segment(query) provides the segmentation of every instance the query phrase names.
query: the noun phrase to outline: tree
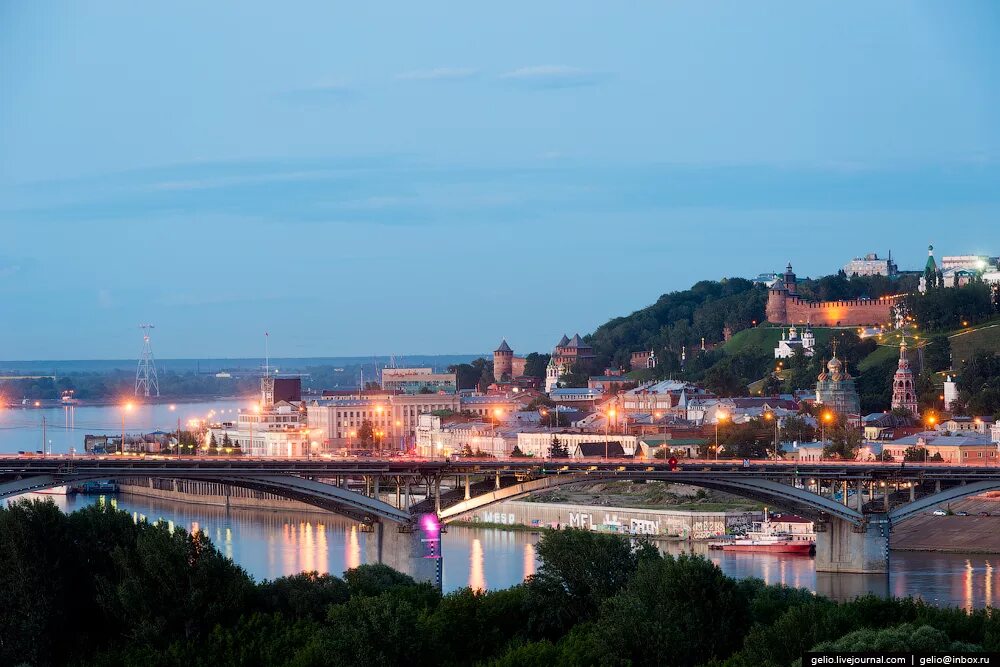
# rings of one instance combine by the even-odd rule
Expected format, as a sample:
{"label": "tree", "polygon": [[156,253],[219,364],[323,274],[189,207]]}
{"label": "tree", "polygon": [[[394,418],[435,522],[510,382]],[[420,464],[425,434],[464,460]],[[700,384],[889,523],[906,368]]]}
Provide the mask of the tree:
{"label": "tree", "polygon": [[540,354],[532,351],[525,358],[525,365],[524,376],[542,379],[546,378],[546,370],[551,357],[551,354]]}
{"label": "tree", "polygon": [[824,447],[822,456],[844,460],[854,460],[863,440],[861,433],[855,428],[842,424],[828,430],[829,441]]}
{"label": "tree", "polygon": [[736,582],[723,575],[719,568],[702,557],[685,555],[674,557],[669,555],[641,561],[633,579],[616,595],[607,602],[595,629],[599,642],[607,652],[606,659],[639,665],[661,664],[663,656],[670,656],[670,665],[695,666],[726,657],[739,647],[751,623],[748,601]]}
{"label": "tree", "polygon": [[812,652],[877,652],[881,653],[898,652],[956,653],[982,651],[980,646],[966,642],[952,641],[945,632],[929,625],[903,624],[886,628],[864,628],[847,634],[835,640],[820,643],[812,648]]}
{"label": "tree", "polygon": [[364,447],[372,446],[375,440],[375,431],[373,422],[367,419],[362,421],[361,425],[358,430],[358,437],[360,444]]}
{"label": "tree", "polygon": [[927,448],[916,446],[912,446],[904,450],[903,459],[906,462],[922,462],[928,460]]}
{"label": "tree", "polygon": [[518,445],[514,445],[514,446],[510,454],[511,458],[527,458],[532,456],[523,452]]}
{"label": "tree", "polygon": [[562,374],[559,378],[559,387],[581,388],[587,387],[590,375],[587,369],[578,363],[572,365],[566,373]]}
{"label": "tree", "polygon": [[656,548],[644,541],[638,542],[634,549],[631,543],[616,536],[578,529],[565,529],[545,533],[536,546],[536,552],[542,561],[537,574],[528,581],[529,588],[534,587],[535,592],[548,591],[560,594],[567,607],[563,610],[567,616],[579,619],[590,618],[596,614],[602,602],[621,590],[635,572],[640,560],[659,557]]}
{"label": "tree", "polygon": [[[469,363],[463,363],[459,364],[448,366],[448,372],[456,374],[456,384],[458,389],[473,389],[477,387],[482,373],[482,367],[478,368]],[[483,360],[484,365],[486,360]]]}
{"label": "tree", "polygon": [[549,458],[568,458],[569,456],[568,448],[564,445],[556,435],[553,434],[548,453]]}

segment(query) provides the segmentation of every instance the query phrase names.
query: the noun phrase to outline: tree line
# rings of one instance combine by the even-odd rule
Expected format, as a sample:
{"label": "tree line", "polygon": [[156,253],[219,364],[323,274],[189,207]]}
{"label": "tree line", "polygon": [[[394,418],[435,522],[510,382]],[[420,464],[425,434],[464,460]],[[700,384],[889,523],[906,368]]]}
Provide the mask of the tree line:
{"label": "tree line", "polygon": [[272,666],[379,665],[652,665],[756,667],[792,665],[805,650],[1000,651],[1000,617],[992,612],[932,607],[918,600],[865,597],[839,604],[803,590],[726,577],[712,562],[700,557],[663,555],[649,542],[573,529],[546,532],[537,545],[539,571],[520,585],[496,591],[460,590],[447,594],[382,565],[362,565],[338,577],[310,572],[258,583],[218,551],[205,535],[133,520],[127,513],[94,506],[66,516],[50,502],[22,501],[0,510],[0,664],[19,665]]}

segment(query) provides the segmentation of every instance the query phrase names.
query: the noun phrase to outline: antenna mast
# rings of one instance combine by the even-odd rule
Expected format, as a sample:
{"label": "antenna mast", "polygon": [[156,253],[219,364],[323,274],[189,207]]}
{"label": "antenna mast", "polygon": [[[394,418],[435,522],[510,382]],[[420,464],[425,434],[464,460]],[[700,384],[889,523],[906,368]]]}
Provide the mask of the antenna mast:
{"label": "antenna mast", "polygon": [[143,348],[138,363],[135,382],[134,395],[146,397],[154,396],[159,397],[160,395],[157,372],[150,342],[150,330],[155,326],[151,324],[140,324],[139,328],[143,330]]}

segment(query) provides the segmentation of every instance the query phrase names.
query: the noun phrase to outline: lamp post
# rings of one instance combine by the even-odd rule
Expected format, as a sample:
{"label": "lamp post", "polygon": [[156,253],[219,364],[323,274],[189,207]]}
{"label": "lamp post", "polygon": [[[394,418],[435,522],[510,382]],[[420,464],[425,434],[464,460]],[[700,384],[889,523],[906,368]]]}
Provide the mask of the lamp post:
{"label": "lamp post", "polygon": [[767,412],[764,417],[768,420],[773,420],[775,425],[774,446],[774,461],[777,462],[778,460],[779,434],[779,421],[775,413],[771,412]]}
{"label": "lamp post", "polygon": [[[666,458],[666,442],[667,440],[666,425],[664,422],[663,427],[663,440],[662,445],[664,453],[664,458]],[[662,413],[656,411],[653,416],[656,421],[659,421],[662,417]]]}
{"label": "lamp post", "polygon": [[617,413],[614,407],[610,407],[607,412],[606,426],[605,449],[605,461],[609,458],[609,447],[608,443],[609,437],[609,431],[610,423],[611,419],[616,417]]}
{"label": "lamp post", "polygon": [[830,411],[825,411],[821,416],[821,439],[825,444],[825,432],[826,424],[832,420],[833,416]]}
{"label": "lamp post", "polygon": [[131,411],[133,407],[133,402],[127,402],[122,406],[121,421],[121,438],[120,451],[121,455],[125,455],[125,417],[126,413]]}
{"label": "lamp post", "polygon": [[719,461],[719,424],[727,419],[728,419],[728,414],[721,411],[716,411],[715,430],[715,460]]}

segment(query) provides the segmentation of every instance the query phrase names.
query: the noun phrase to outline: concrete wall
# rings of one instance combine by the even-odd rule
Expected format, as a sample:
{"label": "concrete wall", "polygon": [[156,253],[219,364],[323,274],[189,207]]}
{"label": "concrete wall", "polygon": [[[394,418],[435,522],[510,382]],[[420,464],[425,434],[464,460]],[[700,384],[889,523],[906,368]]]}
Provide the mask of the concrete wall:
{"label": "concrete wall", "polygon": [[606,532],[700,539],[706,539],[719,536],[761,518],[761,512],[702,512],[606,507],[567,504],[509,501],[495,504],[460,516],[457,520],[464,521],[542,527],[546,528],[563,527],[574,527]]}

